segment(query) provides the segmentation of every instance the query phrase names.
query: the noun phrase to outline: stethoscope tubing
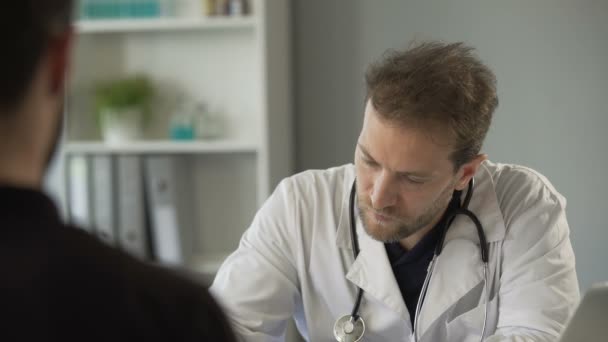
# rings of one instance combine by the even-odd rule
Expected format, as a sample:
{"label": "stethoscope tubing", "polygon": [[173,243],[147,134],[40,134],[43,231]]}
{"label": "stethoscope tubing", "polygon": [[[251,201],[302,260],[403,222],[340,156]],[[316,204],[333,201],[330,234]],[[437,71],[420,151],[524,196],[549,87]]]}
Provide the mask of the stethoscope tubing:
{"label": "stethoscope tubing", "polygon": [[[353,252],[354,260],[358,257],[359,252],[358,237],[356,230],[355,218],[354,205],[356,190],[356,179],[352,186],[349,199],[351,230],[351,240]],[[351,314],[352,319],[355,321],[359,319],[359,315],[358,314],[363,295],[363,289],[359,287],[356,301]]]}

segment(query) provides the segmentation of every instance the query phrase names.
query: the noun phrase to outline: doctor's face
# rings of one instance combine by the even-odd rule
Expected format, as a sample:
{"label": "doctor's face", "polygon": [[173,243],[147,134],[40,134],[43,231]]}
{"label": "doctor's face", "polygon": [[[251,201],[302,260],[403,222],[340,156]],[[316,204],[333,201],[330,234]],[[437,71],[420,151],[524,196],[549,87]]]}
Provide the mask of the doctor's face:
{"label": "doctor's face", "polygon": [[439,221],[447,206],[457,185],[461,186],[461,172],[454,172],[454,167],[450,158],[451,146],[448,138],[441,134],[440,129],[434,132],[417,127],[403,127],[380,117],[368,100],[362,131],[359,137],[355,154],[355,159],[357,182],[357,203],[360,216],[366,231],[372,238],[384,242],[396,242],[417,234],[423,234],[429,230]]}

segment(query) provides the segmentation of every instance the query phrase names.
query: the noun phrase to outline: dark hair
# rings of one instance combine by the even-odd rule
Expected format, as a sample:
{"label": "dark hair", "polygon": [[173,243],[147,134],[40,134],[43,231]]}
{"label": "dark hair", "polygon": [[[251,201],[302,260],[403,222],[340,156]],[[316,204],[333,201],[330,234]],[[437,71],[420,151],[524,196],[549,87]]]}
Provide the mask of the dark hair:
{"label": "dark hair", "polygon": [[3,46],[2,53],[0,53],[0,65],[2,77],[0,77],[0,108],[10,108],[20,103],[33,77],[36,68],[45,49],[48,45],[49,40],[52,36],[65,31],[69,26],[73,9],[73,0],[17,0],[15,1],[2,1],[0,8],[0,40]]}
{"label": "dark hair", "polygon": [[402,125],[421,125],[426,128],[433,127],[447,128],[452,140],[452,151],[450,156],[456,171],[460,166],[474,158],[480,150],[490,125],[493,113],[498,104],[495,74],[480,61],[471,48],[462,43],[424,42],[413,44],[405,51],[389,50],[380,61],[370,66],[366,74],[367,97],[383,119]]}

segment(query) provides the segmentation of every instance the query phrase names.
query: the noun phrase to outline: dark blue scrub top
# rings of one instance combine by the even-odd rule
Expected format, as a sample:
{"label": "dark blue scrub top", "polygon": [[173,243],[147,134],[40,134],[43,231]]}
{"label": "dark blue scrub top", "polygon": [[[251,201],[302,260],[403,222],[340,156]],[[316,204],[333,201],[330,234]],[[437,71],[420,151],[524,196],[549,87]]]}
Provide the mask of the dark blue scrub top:
{"label": "dark blue scrub top", "polygon": [[409,312],[412,325],[413,326],[418,299],[426,276],[429,264],[433,257],[434,251],[445,225],[446,214],[455,209],[458,208],[460,200],[460,191],[456,191],[453,196],[448,208],[439,222],[409,251],[405,250],[398,242],[390,243],[385,243],[385,248],[404,301]]}

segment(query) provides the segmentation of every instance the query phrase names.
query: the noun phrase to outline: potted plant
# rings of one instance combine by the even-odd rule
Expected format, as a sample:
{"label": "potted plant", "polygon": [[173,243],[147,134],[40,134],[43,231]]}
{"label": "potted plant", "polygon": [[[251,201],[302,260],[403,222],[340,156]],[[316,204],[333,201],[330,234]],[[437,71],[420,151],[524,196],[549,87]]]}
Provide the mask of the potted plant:
{"label": "potted plant", "polygon": [[95,88],[95,102],[97,119],[103,139],[109,143],[117,143],[141,139],[142,126],[147,121],[149,114],[149,104],[154,94],[153,87],[148,77],[137,75],[108,81],[100,82]]}

